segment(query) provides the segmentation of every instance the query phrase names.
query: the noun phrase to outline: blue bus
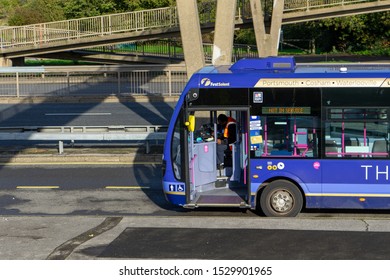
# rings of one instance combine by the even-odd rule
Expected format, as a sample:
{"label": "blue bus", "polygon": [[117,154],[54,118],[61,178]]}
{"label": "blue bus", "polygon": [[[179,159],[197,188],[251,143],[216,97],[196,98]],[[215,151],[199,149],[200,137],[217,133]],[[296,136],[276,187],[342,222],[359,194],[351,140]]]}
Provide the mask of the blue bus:
{"label": "blue bus", "polygon": [[[191,209],[201,207],[234,207],[251,209],[272,217],[289,217],[298,215],[303,208],[352,209],[390,209],[390,172],[389,168],[390,112],[390,64],[332,64],[297,64],[293,57],[269,57],[256,59],[243,59],[230,66],[207,66],[195,73],[188,82],[174,110],[167,133],[163,155],[163,190],[167,200],[176,205]],[[234,120],[235,141],[226,145],[222,156],[224,161],[219,165],[221,128],[218,124],[218,117],[221,113]]]}

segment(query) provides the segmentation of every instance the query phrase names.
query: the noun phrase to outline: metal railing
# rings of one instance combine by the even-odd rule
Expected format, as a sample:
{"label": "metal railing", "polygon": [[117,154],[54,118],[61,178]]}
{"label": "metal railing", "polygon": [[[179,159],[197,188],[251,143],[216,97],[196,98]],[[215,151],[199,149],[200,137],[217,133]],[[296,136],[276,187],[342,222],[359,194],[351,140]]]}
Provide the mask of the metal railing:
{"label": "metal railing", "polygon": [[[37,48],[49,44],[68,44],[82,39],[99,38],[109,35],[130,32],[149,30],[159,28],[178,27],[179,23],[176,6],[157,9],[138,11],[85,18],[43,23],[14,27],[9,27],[0,29],[0,51],[4,52],[8,49],[13,48],[25,48],[32,47]],[[291,13],[331,7],[343,6],[351,4],[389,1],[387,0],[285,0],[284,13]],[[215,10],[216,0],[201,1],[199,9],[201,23],[208,23],[215,21]],[[249,0],[239,0],[237,12],[237,18],[239,19],[251,17],[249,6]],[[272,1],[264,1],[263,4],[271,3],[265,10],[270,9]]]}
{"label": "metal railing", "polygon": [[67,66],[57,67],[53,66],[43,67],[4,67],[0,68],[0,97],[23,97],[42,96],[46,97],[55,96],[113,96],[123,97],[135,95],[160,96],[166,96],[179,95],[182,91],[187,81],[187,75],[185,66],[180,65],[160,66]]}
{"label": "metal railing", "polygon": [[380,0],[379,1],[375,0],[374,1],[360,0],[285,0],[284,11],[285,12],[310,11],[309,10],[324,8],[340,6],[346,6],[346,5],[362,3],[367,2],[379,2]]}
{"label": "metal railing", "polygon": [[114,141],[125,141],[128,143],[131,141],[141,142],[141,144],[145,144],[145,148],[146,153],[150,153],[150,146],[152,142],[163,142],[165,139],[167,126],[157,125],[146,126],[140,125],[134,125],[130,126],[56,126],[34,127],[0,127],[0,141],[54,141],[58,142],[58,150],[61,155],[64,151],[64,141],[79,141],[83,143],[91,141],[95,142],[100,141],[109,142],[112,146]]}
{"label": "metal railing", "polygon": [[[184,61],[184,55],[182,45],[180,41],[172,40],[152,40],[148,41],[142,41],[138,42],[104,46],[101,46],[80,50],[88,56],[89,55],[99,53],[128,56],[165,58],[171,61]],[[258,53],[257,46],[253,45],[235,44],[233,45],[232,60],[233,63],[242,58],[253,58],[258,57]],[[206,63],[212,63],[213,48],[213,44],[209,43],[203,43],[203,49]],[[308,51],[307,49],[302,51]]]}

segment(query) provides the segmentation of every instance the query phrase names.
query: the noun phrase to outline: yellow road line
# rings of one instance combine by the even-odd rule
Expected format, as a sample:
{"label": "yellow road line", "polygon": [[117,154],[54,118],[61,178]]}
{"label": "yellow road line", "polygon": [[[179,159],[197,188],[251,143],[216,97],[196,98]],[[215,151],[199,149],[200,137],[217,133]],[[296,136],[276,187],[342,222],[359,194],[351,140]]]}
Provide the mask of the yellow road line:
{"label": "yellow road line", "polygon": [[18,186],[15,188],[20,189],[58,189],[61,187],[57,186]]}
{"label": "yellow road line", "polygon": [[107,186],[104,188],[109,189],[149,189],[150,187],[134,186]]}

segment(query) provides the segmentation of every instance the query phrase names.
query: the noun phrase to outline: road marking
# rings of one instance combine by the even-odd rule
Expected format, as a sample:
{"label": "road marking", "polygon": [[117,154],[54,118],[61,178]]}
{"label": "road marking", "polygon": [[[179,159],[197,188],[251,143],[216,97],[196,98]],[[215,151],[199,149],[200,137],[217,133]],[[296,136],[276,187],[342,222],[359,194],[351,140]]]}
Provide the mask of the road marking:
{"label": "road marking", "polygon": [[58,189],[61,187],[57,186],[18,186],[15,188],[20,189]]}
{"label": "road marking", "polygon": [[112,115],[112,113],[45,113],[45,116],[101,116]]}
{"label": "road marking", "polygon": [[107,186],[104,188],[109,189],[148,189],[151,187],[135,186]]}

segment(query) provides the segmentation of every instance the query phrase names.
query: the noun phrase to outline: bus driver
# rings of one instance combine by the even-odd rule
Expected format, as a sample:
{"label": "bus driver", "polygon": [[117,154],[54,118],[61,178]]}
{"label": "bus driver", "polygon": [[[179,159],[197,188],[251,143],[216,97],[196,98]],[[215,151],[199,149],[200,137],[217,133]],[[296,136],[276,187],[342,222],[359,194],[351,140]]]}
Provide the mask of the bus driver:
{"label": "bus driver", "polygon": [[230,144],[236,143],[236,120],[231,117],[228,117],[224,114],[220,114],[217,118],[218,125],[217,146],[217,163],[219,168],[228,167],[232,167],[232,156]]}

